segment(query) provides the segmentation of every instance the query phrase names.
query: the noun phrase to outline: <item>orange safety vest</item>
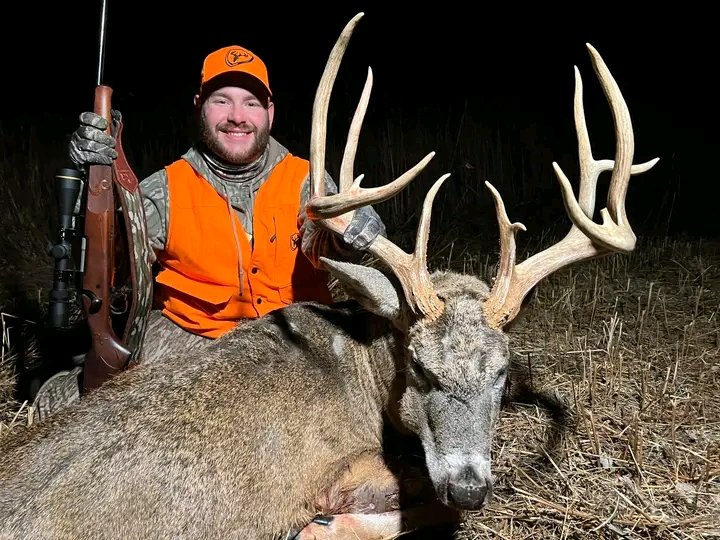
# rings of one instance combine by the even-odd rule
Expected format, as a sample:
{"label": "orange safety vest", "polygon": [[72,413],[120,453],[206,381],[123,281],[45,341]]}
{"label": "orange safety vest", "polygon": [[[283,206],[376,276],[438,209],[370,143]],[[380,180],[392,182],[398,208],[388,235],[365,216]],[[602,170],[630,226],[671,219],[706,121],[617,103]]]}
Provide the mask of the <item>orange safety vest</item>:
{"label": "orange safety vest", "polygon": [[234,327],[239,319],[260,317],[295,301],[312,300],[327,304],[331,302],[327,272],[316,269],[301,251],[298,222],[300,207],[300,190],[309,168],[308,161],[288,154],[274,169],[258,191],[253,211],[253,244],[252,248],[239,218],[223,196],[187,162],[181,159],[166,167],[168,179],[169,209],[166,249],[157,256],[161,269],[156,278],[155,299],[167,317],[190,332],[215,339]]}

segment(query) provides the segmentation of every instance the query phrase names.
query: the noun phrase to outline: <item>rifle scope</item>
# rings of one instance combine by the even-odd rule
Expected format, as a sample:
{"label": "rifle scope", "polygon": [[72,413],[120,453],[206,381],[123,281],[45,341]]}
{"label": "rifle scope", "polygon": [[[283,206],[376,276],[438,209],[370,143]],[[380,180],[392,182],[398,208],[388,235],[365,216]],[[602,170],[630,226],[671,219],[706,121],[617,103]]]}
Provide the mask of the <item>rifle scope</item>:
{"label": "rifle scope", "polygon": [[74,298],[74,288],[77,270],[74,258],[73,247],[79,237],[74,223],[76,203],[81,190],[83,175],[81,171],[71,168],[61,168],[55,175],[58,222],[56,239],[56,243],[49,248],[49,254],[55,259],[53,285],[49,295],[49,326],[56,328],[63,328],[68,325],[69,315],[69,308]]}

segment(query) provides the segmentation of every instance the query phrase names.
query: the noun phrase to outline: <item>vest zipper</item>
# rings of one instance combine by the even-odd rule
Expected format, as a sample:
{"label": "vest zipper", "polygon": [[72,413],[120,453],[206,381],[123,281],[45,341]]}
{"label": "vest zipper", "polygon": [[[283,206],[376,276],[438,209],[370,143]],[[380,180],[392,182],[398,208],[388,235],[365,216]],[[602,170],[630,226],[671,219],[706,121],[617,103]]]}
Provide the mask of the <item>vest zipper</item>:
{"label": "vest zipper", "polygon": [[244,292],[244,273],[242,265],[242,251],[240,243],[235,219],[234,219],[234,210],[232,207],[227,191],[226,186],[223,185],[224,197],[226,201],[234,237],[237,256],[237,270],[239,282],[239,288],[240,296],[243,296]]}

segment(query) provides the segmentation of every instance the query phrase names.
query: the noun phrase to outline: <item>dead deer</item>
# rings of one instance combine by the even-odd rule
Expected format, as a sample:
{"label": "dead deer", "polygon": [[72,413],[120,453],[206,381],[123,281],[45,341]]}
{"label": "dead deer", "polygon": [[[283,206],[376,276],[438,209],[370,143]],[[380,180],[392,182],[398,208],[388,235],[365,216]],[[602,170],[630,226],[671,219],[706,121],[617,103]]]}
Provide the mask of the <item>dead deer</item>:
{"label": "dead deer", "polygon": [[[509,366],[508,338],[502,328],[517,315],[524,297],[543,278],[567,265],[615,253],[632,251],[636,242],[624,208],[629,176],[649,170],[657,160],[633,166],[633,133],[625,100],[598,52],[588,46],[596,71],[613,112],[617,142],[615,160],[593,159],[583,113],[581,77],[576,69],[575,118],[580,154],[580,186],[577,200],[565,174],[555,166],[572,226],[564,240],[517,265],[515,259],[515,234],[525,227],[508,219],[500,194],[488,183],[495,202],[500,230],[500,263],[492,289],[477,277],[445,271],[428,272],[426,251],[433,198],[448,175],[438,178],[426,197],[412,255],[381,236],[368,250],[390,270],[324,259],[324,263],[353,299],[330,307],[311,303],[295,304],[242,325],[200,353],[182,354],[163,363],[143,365],[122,373],[73,406],[29,430],[0,439],[0,538],[111,538],[274,539],[305,526],[297,538],[380,538],[401,532],[409,526],[396,503],[383,506],[383,497],[402,487],[392,475],[376,475],[386,425],[419,440],[438,509],[480,510],[492,493],[491,446]],[[352,122],[339,177],[339,194],[324,195],[324,182],[327,112],[335,76],[361,12],[348,23],[331,52],[317,92],[313,112],[310,157],[313,194],[307,216],[332,232],[342,233],[355,208],[389,199],[412,181],[433,157],[432,152],[399,178],[381,187],[360,188],[361,176],[353,180],[353,163],[372,84],[371,70]],[[612,171],[607,208],[601,211],[603,224],[593,223],[596,183],[602,171]],[[329,523],[311,520],[319,513],[347,512]]]}

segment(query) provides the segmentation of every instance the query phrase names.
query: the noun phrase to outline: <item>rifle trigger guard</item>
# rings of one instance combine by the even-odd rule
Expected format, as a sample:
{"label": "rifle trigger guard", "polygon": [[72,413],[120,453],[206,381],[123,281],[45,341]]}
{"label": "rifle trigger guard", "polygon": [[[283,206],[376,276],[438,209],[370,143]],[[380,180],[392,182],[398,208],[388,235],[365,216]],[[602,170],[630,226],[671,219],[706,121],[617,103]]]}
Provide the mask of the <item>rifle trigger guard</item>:
{"label": "rifle trigger guard", "polygon": [[130,307],[130,303],[127,295],[122,292],[118,292],[112,296],[110,306],[110,310],[113,315],[122,315],[126,313]]}

